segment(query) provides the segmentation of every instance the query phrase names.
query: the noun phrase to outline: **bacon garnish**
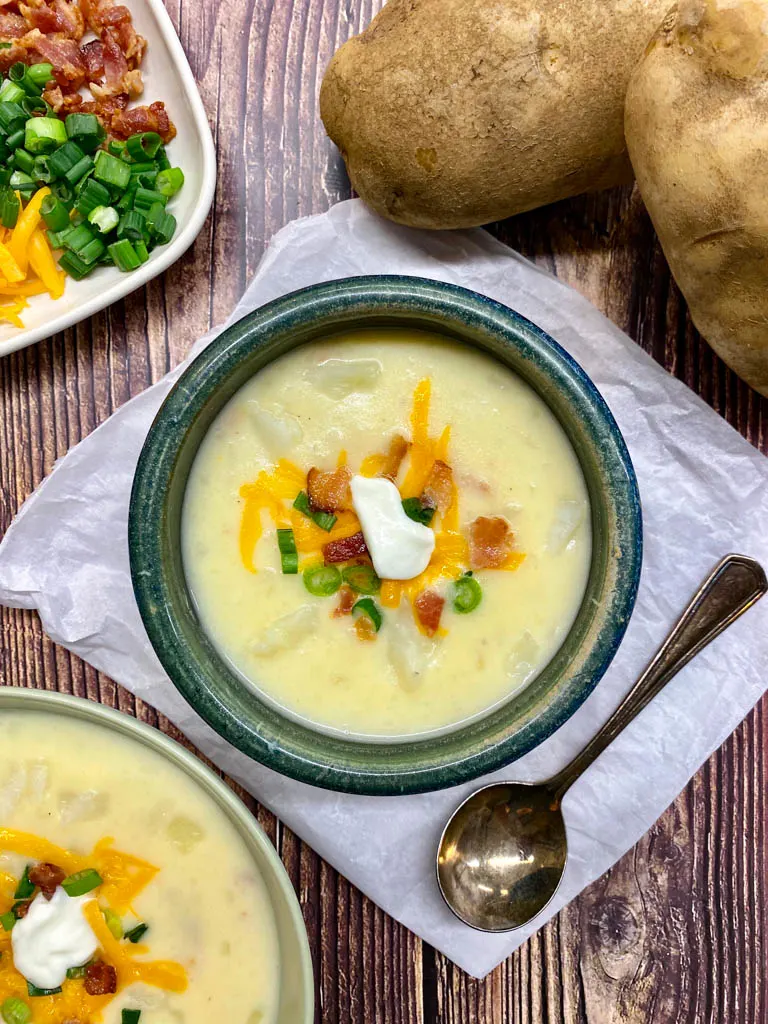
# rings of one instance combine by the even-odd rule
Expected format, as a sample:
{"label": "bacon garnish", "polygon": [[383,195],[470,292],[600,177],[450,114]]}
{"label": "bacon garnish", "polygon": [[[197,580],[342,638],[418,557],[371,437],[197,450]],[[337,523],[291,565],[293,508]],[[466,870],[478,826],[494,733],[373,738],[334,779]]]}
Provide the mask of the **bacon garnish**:
{"label": "bacon garnish", "polygon": [[358,532],[349,537],[339,539],[330,542],[323,547],[323,552],[325,563],[330,564],[348,561],[368,553],[363,533]]}
{"label": "bacon garnish", "polygon": [[165,143],[171,141],[176,135],[175,127],[169,118],[162,102],[155,102],[147,106],[134,107],[117,115],[112,118],[109,126],[113,135],[120,139],[126,139],[134,134],[153,131],[160,135]]}
{"label": "bacon garnish", "polygon": [[89,81],[93,82],[102,79],[105,73],[104,64],[104,56],[103,45],[100,40],[93,40],[80,47],[81,56],[85,65]]}
{"label": "bacon garnish", "polygon": [[307,491],[310,505],[313,511],[320,511],[328,513],[336,512],[348,507],[350,500],[349,487],[352,475],[350,471],[345,465],[331,472],[324,472],[316,468],[309,469],[307,480]]}
{"label": "bacon garnish", "polygon": [[84,988],[89,995],[103,995],[115,993],[117,989],[117,973],[114,967],[102,961],[97,961],[87,965],[85,969]]}
{"label": "bacon garnish", "polygon": [[408,452],[410,447],[409,443],[401,434],[396,434],[391,440],[388,452],[383,466],[381,470],[381,476],[386,477],[394,481],[399,473],[402,463]]}
{"label": "bacon garnish", "polygon": [[445,512],[449,507],[453,499],[453,476],[451,468],[444,462],[436,459],[431,469],[421,496],[422,501],[425,506],[436,509],[441,512]]}
{"label": "bacon garnish", "polygon": [[85,28],[83,16],[77,4],[71,4],[63,0],[55,0],[51,6],[31,6],[23,4],[18,6],[30,29],[38,29],[42,32],[49,35],[62,35],[78,41],[83,35]]}
{"label": "bacon garnish", "polygon": [[472,568],[498,568],[503,565],[509,555],[513,535],[508,522],[502,517],[488,517],[480,516],[470,525],[470,563]]}
{"label": "bacon garnish", "polygon": [[86,80],[86,68],[76,41],[62,37],[50,38],[36,30],[28,34],[32,49],[46,62],[50,63],[53,68],[53,74],[58,84],[65,90],[70,91],[78,89]]}
{"label": "bacon garnish", "polygon": [[332,616],[336,618],[351,614],[352,609],[356,601],[356,595],[349,586],[342,586],[338,595],[338,602]]}
{"label": "bacon garnish", "polygon": [[434,591],[424,590],[414,600],[414,608],[419,623],[427,636],[434,637],[439,627],[445,599]]}
{"label": "bacon garnish", "polygon": [[13,13],[2,13],[0,16],[0,37],[4,40],[18,39],[24,36],[28,30],[28,26],[25,20],[21,15]]}
{"label": "bacon garnish", "polygon": [[28,875],[30,881],[36,886],[40,888],[45,898],[49,900],[51,899],[56,889],[64,880],[66,876],[66,872],[57,865],[47,862],[40,862],[30,869]]}

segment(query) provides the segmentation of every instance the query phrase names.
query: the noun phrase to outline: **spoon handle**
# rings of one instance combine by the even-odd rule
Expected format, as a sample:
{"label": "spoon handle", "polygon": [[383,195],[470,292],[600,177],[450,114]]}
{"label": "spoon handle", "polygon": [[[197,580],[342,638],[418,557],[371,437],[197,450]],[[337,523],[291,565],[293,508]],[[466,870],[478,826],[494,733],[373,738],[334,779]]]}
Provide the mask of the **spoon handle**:
{"label": "spoon handle", "polygon": [[580,754],[547,784],[559,802],[569,788],[635,717],[689,661],[762,597],[768,589],[766,575],[759,563],[749,557],[730,554],[719,563],[697,593],[653,659],[619,706]]}

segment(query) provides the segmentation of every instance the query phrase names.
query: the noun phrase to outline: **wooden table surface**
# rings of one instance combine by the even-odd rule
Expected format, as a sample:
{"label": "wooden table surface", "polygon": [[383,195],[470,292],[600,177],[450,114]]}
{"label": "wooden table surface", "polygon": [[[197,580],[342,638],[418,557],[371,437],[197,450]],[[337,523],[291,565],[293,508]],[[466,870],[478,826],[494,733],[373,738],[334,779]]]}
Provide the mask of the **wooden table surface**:
{"label": "wooden table surface", "polygon": [[[278,848],[299,895],[313,951],[317,983],[317,1020],[329,1024],[728,1024],[763,1024],[768,1020],[766,786],[768,703],[764,700],[705,766],[639,845],[486,980],[475,982],[386,916],[252,800],[248,801]],[[218,149],[219,179],[214,208],[195,246],[165,277],[74,329],[0,361],[0,532],[5,530],[18,507],[67,449],[180,360],[193,340],[227,315],[252,274],[272,233],[297,216],[319,213],[350,194],[345,174],[317,116],[317,96],[323,70],[336,45],[362,28],[381,5],[379,0],[166,0],[203,96]],[[495,234],[578,289],[766,453],[768,405],[726,371],[692,328],[637,195],[629,189],[570,201],[494,226]],[[1,608],[0,683],[71,691],[131,713],[180,738],[154,711],[48,640],[33,614]]]}

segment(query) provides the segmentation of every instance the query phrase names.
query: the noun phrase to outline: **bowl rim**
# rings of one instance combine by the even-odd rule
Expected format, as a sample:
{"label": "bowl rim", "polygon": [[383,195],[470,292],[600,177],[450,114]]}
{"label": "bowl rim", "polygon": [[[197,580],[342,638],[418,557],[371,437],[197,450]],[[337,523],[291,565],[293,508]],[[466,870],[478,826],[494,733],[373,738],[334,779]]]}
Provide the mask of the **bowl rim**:
{"label": "bowl rim", "polygon": [[293,885],[277,852],[258,822],[238,796],[210,769],[195,755],[175,740],[144,722],[117,710],[85,698],[59,692],[12,686],[0,686],[0,710],[23,710],[32,709],[52,714],[60,713],[113,730],[152,749],[186,773],[217,805],[238,830],[246,833],[259,849],[272,876],[283,897],[298,950],[300,973],[306,1011],[303,1019],[295,1024],[311,1024],[314,1019],[314,977],[308,935],[299,903]]}
{"label": "bowl rim", "polygon": [[[224,330],[187,367],[165,399],[149,431],[138,462],[131,495],[128,526],[131,573],[138,607],[152,646],[174,685],[194,710],[222,736],[252,758],[289,777],[324,788],[363,795],[400,795],[425,792],[457,785],[499,769],[539,745],[571,717],[592,692],[610,664],[625,634],[639,587],[643,545],[641,505],[635,473],[624,439],[608,406],[585,371],[554,339],[519,313],[486,296],[455,285],[429,279],[397,275],[371,275],[324,282],[288,294],[263,305]],[[198,412],[227,377],[226,362],[233,352],[243,356],[270,338],[327,317],[378,307],[379,317],[395,307],[406,316],[411,303],[413,316],[424,315],[424,303],[467,328],[471,320],[504,337],[518,349],[545,357],[549,372],[567,378],[572,398],[580,397],[579,419],[600,423],[608,442],[599,455],[617,472],[613,489],[605,488],[611,505],[621,505],[626,518],[617,517],[617,529],[624,542],[616,562],[617,585],[613,588],[603,624],[585,655],[582,681],[574,680],[520,730],[459,758],[412,769],[388,770],[341,766],[322,757],[322,743],[330,738],[308,726],[306,730],[319,745],[310,752],[287,749],[275,734],[260,735],[250,724],[238,718],[216,692],[193,658],[188,656],[168,600],[159,600],[151,585],[158,566],[162,567],[161,537],[165,522],[165,495],[186,431]],[[431,738],[410,741],[404,736],[402,746],[423,749]],[[175,433],[175,441],[167,445],[162,436],[169,426]],[[363,739],[349,739],[349,747],[366,747]],[[197,401],[206,384],[211,389],[208,398]],[[157,575],[168,595],[163,568]],[[338,324],[331,329],[338,334],[347,328]],[[446,734],[454,739],[463,727]],[[181,671],[173,654],[182,660]]]}

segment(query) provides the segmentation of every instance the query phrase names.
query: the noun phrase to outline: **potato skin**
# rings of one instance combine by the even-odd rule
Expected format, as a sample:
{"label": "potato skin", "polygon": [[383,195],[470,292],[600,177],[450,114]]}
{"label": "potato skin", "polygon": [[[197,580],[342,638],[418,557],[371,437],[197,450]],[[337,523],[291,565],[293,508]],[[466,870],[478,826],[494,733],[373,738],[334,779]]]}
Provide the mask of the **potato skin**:
{"label": "potato skin", "polygon": [[327,130],[344,157],[353,187],[375,211],[400,223],[427,228],[454,228],[480,225],[580,193],[631,181],[623,134],[623,102],[630,73],[668,8],[671,0],[390,0],[364,33],[341,46],[326,71],[320,95],[320,111]]}
{"label": "potato skin", "polygon": [[695,326],[723,359],[760,393],[768,396],[768,194],[765,186],[768,150],[768,1],[754,0],[683,0],[668,14],[631,79],[626,104],[626,135],[637,180],[673,275],[687,301]]}

